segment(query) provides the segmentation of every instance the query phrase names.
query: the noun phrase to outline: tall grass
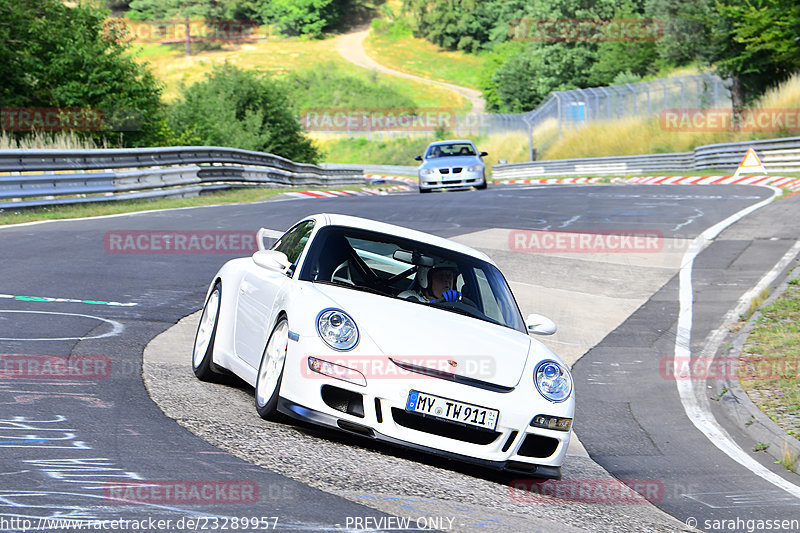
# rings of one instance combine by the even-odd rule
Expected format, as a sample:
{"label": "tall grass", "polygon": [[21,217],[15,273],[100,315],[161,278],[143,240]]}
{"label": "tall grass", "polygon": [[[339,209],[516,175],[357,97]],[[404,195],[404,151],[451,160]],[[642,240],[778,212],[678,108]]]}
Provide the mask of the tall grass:
{"label": "tall grass", "polygon": [[[660,123],[658,117],[628,117],[614,120],[591,122],[579,128],[562,130],[562,137],[544,151],[543,159],[555,159],[620,155],[631,155],[651,153],[665,153],[690,151],[699,146],[713,143],[742,141],[791,135],[797,135],[798,131],[694,131],[670,131],[663,128]],[[752,108],[759,109],[782,110],[800,108],[800,75],[795,75],[784,83],[766,92]]]}
{"label": "tall grass", "polygon": [[436,139],[422,135],[370,140],[363,138],[349,138],[343,135],[323,134],[310,134],[320,148],[323,155],[321,159],[326,162],[396,165],[412,166],[416,165],[415,156],[423,153],[428,143]]}
{"label": "tall grass", "polygon": [[[367,139],[363,137],[359,138],[350,138],[341,134],[309,133],[320,148],[323,155],[322,159],[327,162],[416,166],[414,156],[422,154],[428,143],[438,139],[434,135],[421,132],[417,135]],[[509,163],[529,161],[529,144],[528,135],[523,132],[510,132],[472,137],[478,149],[489,153],[485,161],[489,164],[493,164],[500,160],[504,160]],[[553,118],[536,128],[533,135],[535,146],[548,146],[554,142],[557,137],[557,123]],[[456,138],[470,137],[463,134],[454,134]]]}
{"label": "tall grass", "polygon": [[73,132],[63,132],[47,133],[37,132],[23,136],[16,136],[8,135],[4,130],[0,134],[0,149],[86,149],[109,148],[108,143],[105,139],[102,144],[98,145],[92,138],[82,136]]}
{"label": "tall grass", "polygon": [[[486,135],[474,139],[479,149],[490,154],[485,160],[493,164],[503,159],[508,163],[525,162],[530,160],[530,141],[527,133],[519,132],[511,132]],[[558,131],[557,121],[553,119],[548,119],[535,128],[532,135],[534,149],[536,150],[536,158],[541,159],[542,154],[557,141]]]}

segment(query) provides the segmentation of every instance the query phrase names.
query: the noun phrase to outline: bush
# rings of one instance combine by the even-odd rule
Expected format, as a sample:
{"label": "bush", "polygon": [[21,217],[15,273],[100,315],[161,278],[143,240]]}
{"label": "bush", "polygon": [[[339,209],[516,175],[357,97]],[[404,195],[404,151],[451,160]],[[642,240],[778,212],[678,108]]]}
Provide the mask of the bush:
{"label": "bush", "polygon": [[283,85],[250,71],[246,71],[227,63],[217,67],[202,81],[182,89],[180,99],[169,108],[169,123],[173,136],[171,144],[224,146],[271,153],[299,162],[316,162],[320,156],[312,142],[304,135]]}
{"label": "bush", "polygon": [[414,100],[398,91],[390,84],[380,81],[377,76],[371,76],[366,78],[344,72],[338,69],[335,63],[328,63],[315,69],[288,74],[283,80],[292,96],[292,100],[298,109],[315,107],[358,108],[412,108],[416,106]]}
{"label": "bush", "polygon": [[[104,138],[111,137],[125,146],[144,146],[159,143],[164,110],[160,100],[160,86],[150,72],[126,55],[128,47],[119,27],[106,25],[107,12],[84,3],[69,7],[59,0],[0,0],[0,79],[4,79],[0,91],[0,101],[5,108],[93,108],[103,112],[99,129],[81,135],[90,136],[101,145]],[[15,132],[14,137],[24,137],[30,133]]]}

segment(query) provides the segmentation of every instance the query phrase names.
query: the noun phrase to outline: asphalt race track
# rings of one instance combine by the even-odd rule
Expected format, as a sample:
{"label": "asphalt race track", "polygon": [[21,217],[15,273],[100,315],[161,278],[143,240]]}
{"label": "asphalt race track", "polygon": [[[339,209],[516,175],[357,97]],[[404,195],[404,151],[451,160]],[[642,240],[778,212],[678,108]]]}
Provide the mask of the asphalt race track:
{"label": "asphalt race track", "polygon": [[[425,195],[279,200],[258,204],[195,208],[0,228],[0,354],[4,354],[0,378],[0,531],[59,527],[43,519],[131,520],[113,529],[146,531],[259,530],[311,531],[408,529],[397,516],[430,517],[428,522],[411,522],[410,528],[461,531],[550,531],[569,527],[595,531],[679,530],[691,516],[702,530],[744,530],[748,527],[715,529],[704,521],[740,519],[798,519],[800,500],[732,461],[695,428],[683,410],[674,381],[659,372],[660,360],[673,354],[679,310],[677,269],[686,243],[725,218],[772,195],[768,188],[739,186],[579,186],[493,187],[487,190]],[[650,480],[662,488],[653,503],[673,518],[646,503],[548,500],[519,504],[507,490],[511,478],[337,434],[260,421],[252,408],[252,391],[234,384],[208,386],[193,379],[190,367],[191,341],[160,356],[177,363],[149,383],[159,408],[143,384],[142,352],[151,340],[200,308],[211,277],[225,260],[246,254],[238,248],[260,227],[283,231],[303,216],[318,212],[337,212],[378,219],[466,242],[489,253],[509,278],[523,310],[552,316],[562,329],[548,344],[570,362],[594,345],[574,366],[578,403],[575,430],[592,459],[621,480]],[[730,228],[701,253],[695,262],[693,352],[720,323],[724,315],[798,240],[792,213],[800,211],[800,195],[763,208]],[[588,254],[535,254],[513,249],[509,230],[596,231],[659,231],[672,248],[634,257],[606,254],[596,261]],[[169,253],[154,248],[120,249],[114,237],[169,231],[216,236],[212,248]],[[597,479],[607,475],[577,448],[564,465],[565,480]],[[797,475],[787,474],[763,454],[750,453],[767,468],[797,484]],[[743,449],[751,450],[752,441],[716,416]],[[286,449],[261,445],[265,442],[286,444]]]}

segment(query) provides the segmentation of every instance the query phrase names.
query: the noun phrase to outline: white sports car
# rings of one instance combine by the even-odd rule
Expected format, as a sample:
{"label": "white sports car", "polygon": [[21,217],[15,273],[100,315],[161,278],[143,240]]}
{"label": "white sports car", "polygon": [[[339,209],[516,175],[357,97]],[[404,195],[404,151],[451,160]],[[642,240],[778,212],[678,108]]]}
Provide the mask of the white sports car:
{"label": "white sports car", "polygon": [[263,249],[264,230],[259,230],[259,250],[250,257],[234,259],[222,266],[210,285],[193,348],[193,370],[199,379],[212,380],[229,371],[255,387],[256,411],[266,419],[280,413],[313,423],[460,460],[537,477],[559,478],[567,449],[574,412],[573,382],[569,369],[553,352],[528,334],[553,334],[556,325],[542,316],[531,315],[524,321],[507,283],[495,264],[485,254],[447,239],[375,221],[342,215],[318,214],[298,222],[269,249]]}

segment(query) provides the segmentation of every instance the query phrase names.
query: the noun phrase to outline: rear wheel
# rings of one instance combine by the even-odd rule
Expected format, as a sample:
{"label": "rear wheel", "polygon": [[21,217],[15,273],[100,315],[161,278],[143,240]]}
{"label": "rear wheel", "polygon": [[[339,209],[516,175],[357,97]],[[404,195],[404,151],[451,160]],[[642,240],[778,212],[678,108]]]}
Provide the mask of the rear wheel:
{"label": "rear wheel", "polygon": [[288,320],[283,316],[277,323],[270,336],[262,357],[257,376],[255,388],[255,403],[258,414],[265,419],[274,419],[277,414],[277,407],[285,360],[288,347]]}
{"label": "rear wheel", "polygon": [[207,300],[202,313],[194,342],[192,362],[194,372],[197,378],[204,381],[216,381],[220,376],[213,368],[213,356],[214,346],[221,306],[221,283],[217,282]]}

